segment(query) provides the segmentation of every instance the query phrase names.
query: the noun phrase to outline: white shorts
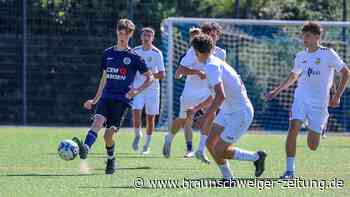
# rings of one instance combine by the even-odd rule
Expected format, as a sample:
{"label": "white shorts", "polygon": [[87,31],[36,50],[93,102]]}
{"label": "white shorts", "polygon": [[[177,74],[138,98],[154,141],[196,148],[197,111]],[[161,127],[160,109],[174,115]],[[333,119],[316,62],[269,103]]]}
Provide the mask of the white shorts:
{"label": "white shorts", "polygon": [[186,118],[187,116],[186,112],[188,108],[194,107],[199,104],[205,101],[211,94],[209,90],[208,91],[204,90],[206,91],[201,91],[199,92],[195,91],[192,93],[191,94],[183,92],[183,93],[180,98],[180,107],[179,118]]}
{"label": "white shorts", "polygon": [[307,127],[311,130],[320,134],[321,134],[324,129],[325,129],[328,119],[329,115],[327,107],[320,107],[312,106],[298,99],[294,99],[294,101],[292,107],[290,119],[293,120],[299,120],[305,123],[307,123]]}
{"label": "white shorts", "polygon": [[159,113],[160,98],[159,97],[159,90],[151,90],[153,91],[147,90],[146,92],[142,92],[138,95],[133,98],[132,107],[133,110],[142,110],[145,105],[145,110],[147,115],[158,115]]}
{"label": "white shorts", "polygon": [[254,114],[254,110],[252,106],[247,106],[241,110],[229,113],[220,112],[217,116],[214,121],[215,123],[220,125],[220,126],[224,127],[224,131],[220,134],[221,139],[227,143],[232,144],[236,143],[240,138],[241,136],[247,132],[253,120]]}

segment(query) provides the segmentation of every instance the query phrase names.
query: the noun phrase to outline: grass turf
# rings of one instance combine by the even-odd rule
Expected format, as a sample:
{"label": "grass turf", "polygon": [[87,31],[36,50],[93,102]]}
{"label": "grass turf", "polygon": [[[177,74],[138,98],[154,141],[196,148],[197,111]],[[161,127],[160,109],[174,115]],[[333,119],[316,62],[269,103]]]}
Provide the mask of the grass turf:
{"label": "grass turf", "polygon": [[[82,196],[86,197],[93,196],[198,196],[303,196],[350,196],[350,136],[329,136],[326,140],[322,140],[319,149],[313,153],[307,148],[305,135],[299,135],[297,150],[297,175],[305,179],[327,180],[327,184],[334,178],[344,181],[344,186],[340,188],[325,188],[322,192],[320,187],[306,188],[285,188],[289,185],[293,187],[294,183],[279,184],[274,187],[261,188],[179,188],[155,189],[149,181],[154,179],[177,180],[181,183],[184,178],[201,180],[221,177],[215,164],[207,165],[201,163],[195,159],[183,159],[185,147],[183,134],[179,133],[174,140],[171,158],[166,160],[161,154],[164,133],[155,133],[151,145],[151,154],[143,156],[132,151],[131,144],[134,135],[131,129],[124,129],[116,136],[116,152],[118,169],[112,177],[104,174],[105,162],[105,153],[103,139],[101,133],[88,158],[88,162],[90,169],[90,174],[83,174],[79,172],[80,162],[79,158],[69,162],[61,160],[56,153],[57,146],[60,140],[69,139],[74,136],[85,137],[86,128],[74,128],[14,127],[10,128],[0,127],[0,197],[14,196],[18,197],[25,196]],[[241,148],[252,150],[263,149],[267,151],[268,155],[265,172],[260,180],[270,181],[281,175],[284,169],[285,158],[284,151],[285,134],[257,134],[251,133],[243,137],[237,145]],[[253,165],[249,162],[230,161],[231,167],[235,176],[241,178],[253,178]],[[146,186],[142,189],[135,189],[133,184],[137,177],[143,177]],[[196,145],[199,136],[196,132],[194,136],[194,145]],[[197,182],[194,186],[198,186]]]}

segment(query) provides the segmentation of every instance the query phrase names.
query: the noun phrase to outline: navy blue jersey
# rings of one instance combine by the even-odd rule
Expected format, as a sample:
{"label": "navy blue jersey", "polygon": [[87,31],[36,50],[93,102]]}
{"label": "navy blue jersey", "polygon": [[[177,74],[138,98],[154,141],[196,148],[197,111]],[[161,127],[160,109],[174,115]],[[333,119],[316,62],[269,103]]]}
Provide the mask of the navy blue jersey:
{"label": "navy blue jersey", "polygon": [[118,50],[114,47],[110,47],[105,50],[103,54],[101,66],[102,70],[106,71],[107,75],[106,85],[103,91],[101,99],[108,98],[126,103],[130,105],[131,100],[127,99],[125,96],[132,86],[137,70],[142,74],[148,71],[148,69],[145,63],[142,58],[134,53],[130,49],[122,50]]}

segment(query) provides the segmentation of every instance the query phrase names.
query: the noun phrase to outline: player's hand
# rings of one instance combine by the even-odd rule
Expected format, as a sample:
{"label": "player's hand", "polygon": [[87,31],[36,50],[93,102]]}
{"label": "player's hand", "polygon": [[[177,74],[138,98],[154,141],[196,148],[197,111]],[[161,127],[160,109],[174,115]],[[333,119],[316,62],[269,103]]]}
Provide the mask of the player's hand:
{"label": "player's hand", "polygon": [[197,73],[198,77],[202,80],[206,79],[206,76],[204,72],[202,71],[198,71]]}
{"label": "player's hand", "polygon": [[269,92],[264,95],[263,98],[265,101],[270,101],[276,97],[277,95],[275,91],[273,90]]}
{"label": "player's hand", "polygon": [[333,96],[329,103],[329,106],[333,108],[335,108],[339,105],[340,101],[340,97],[336,96]]}
{"label": "player's hand", "polygon": [[83,105],[85,109],[90,110],[92,109],[93,105],[95,105],[95,104],[93,100],[94,99],[90,99],[90,100],[85,101]]}
{"label": "player's hand", "polygon": [[136,96],[139,92],[137,89],[131,88],[127,94],[126,95],[126,96],[129,100]]}

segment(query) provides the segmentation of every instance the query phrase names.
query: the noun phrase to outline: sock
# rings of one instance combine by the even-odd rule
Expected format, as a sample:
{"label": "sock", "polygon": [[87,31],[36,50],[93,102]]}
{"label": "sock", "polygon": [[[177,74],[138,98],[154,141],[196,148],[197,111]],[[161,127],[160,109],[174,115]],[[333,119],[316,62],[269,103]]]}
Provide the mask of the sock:
{"label": "sock", "polygon": [[259,155],[255,152],[248,151],[237,148],[234,149],[233,159],[237,160],[248,161],[255,161],[259,159]]}
{"label": "sock", "polygon": [[220,165],[219,164],[219,168],[222,174],[224,179],[229,179],[234,178],[231,171],[228,161],[226,160],[224,164]]}
{"label": "sock", "polygon": [[142,129],[140,126],[139,128],[135,128],[135,135],[139,137],[142,137]]}
{"label": "sock", "polygon": [[295,170],[295,157],[287,157],[286,164],[287,169],[285,170],[290,171],[294,172]]}
{"label": "sock", "polygon": [[114,143],[111,147],[106,146],[107,158],[109,159],[113,159],[115,157],[114,153],[114,149],[115,145]]}
{"label": "sock", "polygon": [[174,136],[170,131],[166,136],[166,141],[171,143],[174,137]]}
{"label": "sock", "polygon": [[153,135],[150,135],[146,134],[145,136],[145,140],[144,147],[147,148],[148,148],[151,141],[151,136]]}
{"label": "sock", "polygon": [[94,143],[98,135],[97,132],[96,132],[91,129],[90,129],[87,134],[85,139],[84,144],[86,144],[88,147],[90,149]]}
{"label": "sock", "polygon": [[187,148],[187,152],[192,152],[192,141],[187,141],[186,144]]}
{"label": "sock", "polygon": [[198,147],[198,151],[199,151],[203,152],[206,146],[206,142],[208,137],[205,135],[201,134],[200,137],[199,146]]}

